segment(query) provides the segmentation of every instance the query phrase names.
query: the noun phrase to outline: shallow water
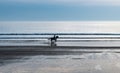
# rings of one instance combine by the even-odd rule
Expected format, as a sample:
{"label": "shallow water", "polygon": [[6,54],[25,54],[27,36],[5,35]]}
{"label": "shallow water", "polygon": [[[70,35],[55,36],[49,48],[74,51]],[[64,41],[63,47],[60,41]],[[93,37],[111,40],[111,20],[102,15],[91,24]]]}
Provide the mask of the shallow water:
{"label": "shallow water", "polygon": [[[48,21],[44,22],[34,21],[20,21],[22,22],[15,21],[17,22],[11,21],[4,21],[2,22],[1,20],[0,25],[0,33],[7,34],[14,33],[18,34],[19,33],[25,33],[23,34],[30,33],[63,33],[84,33],[82,34],[88,33],[92,34],[93,33],[101,34],[101,33],[118,34],[119,34],[120,30],[120,22],[118,21]],[[71,46],[71,44],[77,46],[119,46],[120,42],[120,35],[79,35],[81,36],[77,35],[59,35],[60,38],[58,40],[57,45],[60,46]],[[47,38],[51,37],[54,37],[51,35],[0,35],[0,46],[11,45],[49,45],[50,42],[49,42]],[[64,39],[66,37],[76,37],[81,38],[82,36],[82,39]],[[39,39],[41,37],[43,38],[41,39]],[[43,39],[45,37],[46,37],[46,39]],[[104,38],[107,37],[109,38]],[[62,38],[63,36],[64,38]],[[62,39],[60,39],[61,37]]]}

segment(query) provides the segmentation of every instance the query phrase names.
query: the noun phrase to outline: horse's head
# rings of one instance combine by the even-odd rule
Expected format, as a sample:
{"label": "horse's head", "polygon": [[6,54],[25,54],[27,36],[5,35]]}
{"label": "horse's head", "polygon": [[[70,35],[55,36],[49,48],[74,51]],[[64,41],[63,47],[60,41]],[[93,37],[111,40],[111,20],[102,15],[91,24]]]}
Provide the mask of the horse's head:
{"label": "horse's head", "polygon": [[59,38],[59,36],[56,36],[56,38]]}

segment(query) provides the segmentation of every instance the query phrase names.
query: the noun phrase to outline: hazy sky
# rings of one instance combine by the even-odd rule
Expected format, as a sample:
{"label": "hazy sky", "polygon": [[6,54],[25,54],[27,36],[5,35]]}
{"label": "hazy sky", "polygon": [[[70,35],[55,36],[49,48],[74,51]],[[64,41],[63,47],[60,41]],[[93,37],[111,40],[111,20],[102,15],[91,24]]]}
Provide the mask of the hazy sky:
{"label": "hazy sky", "polygon": [[92,21],[108,21],[112,20],[113,21],[119,21],[120,19],[120,0],[0,0],[0,21]]}

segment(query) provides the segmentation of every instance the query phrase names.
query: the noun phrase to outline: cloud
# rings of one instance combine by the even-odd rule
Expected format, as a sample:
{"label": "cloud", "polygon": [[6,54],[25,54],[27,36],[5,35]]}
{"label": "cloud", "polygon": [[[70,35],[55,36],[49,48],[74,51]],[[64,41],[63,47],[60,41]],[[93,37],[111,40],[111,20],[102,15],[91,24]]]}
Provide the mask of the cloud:
{"label": "cloud", "polygon": [[120,5],[120,0],[1,0],[0,2],[12,2],[25,3],[37,3],[42,4],[40,3],[54,4],[68,4],[73,5],[71,4],[77,5],[75,4],[80,5]]}

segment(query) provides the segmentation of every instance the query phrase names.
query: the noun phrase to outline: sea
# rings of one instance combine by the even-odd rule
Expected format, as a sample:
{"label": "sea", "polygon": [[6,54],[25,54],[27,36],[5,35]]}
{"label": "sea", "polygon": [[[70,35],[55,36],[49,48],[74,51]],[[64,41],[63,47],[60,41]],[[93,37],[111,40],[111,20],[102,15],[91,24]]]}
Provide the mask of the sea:
{"label": "sea", "polygon": [[[1,51],[0,58],[0,73],[119,73],[120,71],[120,25],[120,21],[1,21],[0,24],[0,53]],[[15,49],[9,48],[11,46],[19,46],[17,47],[15,48],[18,49],[24,49],[20,46],[39,46],[39,48],[38,52],[37,51],[35,47],[31,50],[36,50],[37,54],[33,54],[32,55],[28,54],[22,55],[18,54],[19,52],[11,52]],[[45,48],[41,47],[40,46],[51,46],[51,44],[49,38],[53,37],[54,35],[52,34],[55,34],[60,37],[57,39],[56,46],[63,46],[60,48]],[[45,53],[42,53],[41,52],[40,49],[45,50]],[[14,54],[9,53],[9,52],[16,53],[16,55]],[[65,48],[61,48],[65,46],[68,46]],[[24,48],[25,49],[29,50],[29,48]],[[2,52],[4,49],[4,55]],[[2,48],[2,47],[6,47],[7,48]],[[41,53],[42,54],[38,54],[39,53]],[[74,47],[72,48],[69,47]],[[22,52],[26,52],[22,51],[21,52]]]}
{"label": "sea", "polygon": [[[36,35],[34,34],[46,33],[53,34],[57,33],[72,34],[76,33],[79,34],[88,34],[86,35],[57,35],[59,36],[57,44],[59,46],[119,46],[120,34],[120,22],[118,21],[5,21],[1,21],[0,24],[0,44],[1,46],[12,45],[49,45],[48,37],[49,38],[53,37],[53,35]],[[30,35],[16,35],[18,34],[32,34]],[[8,36],[4,34],[9,34]],[[89,34],[93,34],[94,35],[89,35]],[[10,34],[14,34],[15,35],[11,35]],[[95,35],[98,34],[100,35]],[[1,35],[3,34],[5,35]]]}

